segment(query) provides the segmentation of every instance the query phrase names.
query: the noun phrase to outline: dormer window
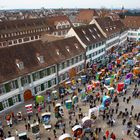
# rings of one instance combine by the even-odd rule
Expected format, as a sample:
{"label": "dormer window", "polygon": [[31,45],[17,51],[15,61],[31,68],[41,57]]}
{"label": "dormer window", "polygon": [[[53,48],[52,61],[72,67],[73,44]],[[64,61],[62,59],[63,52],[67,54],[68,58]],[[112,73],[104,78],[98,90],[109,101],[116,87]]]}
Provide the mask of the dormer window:
{"label": "dormer window", "polygon": [[89,30],[92,34],[92,30],[90,29]]}
{"label": "dormer window", "polygon": [[95,39],[97,38],[93,35],[91,36]]}
{"label": "dormer window", "polygon": [[76,43],[74,43],[74,45],[76,48],[77,50],[78,48],[78,44]]}
{"label": "dormer window", "polygon": [[70,52],[69,48],[70,47],[66,46],[66,50],[69,52]]}
{"label": "dormer window", "polygon": [[24,65],[23,62],[18,59],[16,59],[16,64],[20,70],[23,70],[24,69]]}
{"label": "dormer window", "polygon": [[58,55],[60,55],[60,53],[58,49],[56,49],[57,56]]}
{"label": "dormer window", "polygon": [[102,37],[98,34],[97,34],[99,38]]}
{"label": "dormer window", "polygon": [[90,40],[86,35],[85,37],[89,42]]}
{"label": "dormer window", "polygon": [[85,34],[87,33],[83,30],[81,31]]}
{"label": "dormer window", "polygon": [[37,58],[38,60],[41,64],[44,63],[44,56],[39,54],[38,52],[37,54]]}
{"label": "dormer window", "polygon": [[97,31],[95,27],[94,29],[96,31]]}

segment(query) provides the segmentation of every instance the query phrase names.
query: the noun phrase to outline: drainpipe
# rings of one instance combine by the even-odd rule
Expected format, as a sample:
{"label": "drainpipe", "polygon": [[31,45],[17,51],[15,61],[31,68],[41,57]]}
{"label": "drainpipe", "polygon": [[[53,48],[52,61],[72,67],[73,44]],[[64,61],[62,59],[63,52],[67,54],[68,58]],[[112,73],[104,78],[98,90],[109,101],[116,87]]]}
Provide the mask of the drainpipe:
{"label": "drainpipe", "polygon": [[59,64],[56,64],[56,84],[58,88],[59,86]]}

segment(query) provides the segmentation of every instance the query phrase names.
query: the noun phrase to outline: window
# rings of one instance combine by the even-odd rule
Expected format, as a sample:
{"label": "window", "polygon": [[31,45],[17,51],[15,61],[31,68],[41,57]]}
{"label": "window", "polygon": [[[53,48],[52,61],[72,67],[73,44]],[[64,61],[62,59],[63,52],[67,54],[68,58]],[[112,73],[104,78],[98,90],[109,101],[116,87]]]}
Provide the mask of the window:
{"label": "window", "polygon": [[56,78],[51,80],[51,84],[52,86],[56,85]]}
{"label": "window", "polygon": [[17,44],[17,40],[14,40],[13,43],[16,44]]}
{"label": "window", "polygon": [[60,68],[64,69],[65,68],[65,64],[64,61],[61,65],[63,66]]}
{"label": "window", "polygon": [[12,45],[12,41],[8,41],[8,45]]}
{"label": "window", "polygon": [[80,61],[82,61],[82,55],[80,55]]}
{"label": "window", "polygon": [[71,60],[72,66],[74,63],[74,58],[72,58]]}
{"label": "window", "polygon": [[89,50],[92,50],[92,46],[89,46]]}
{"label": "window", "polygon": [[24,69],[24,65],[22,61],[16,60],[16,63],[19,69],[22,70]]}
{"label": "window", "polygon": [[8,100],[6,100],[2,102],[3,107],[4,109],[9,107],[9,103]]}
{"label": "window", "polygon": [[19,98],[18,95],[16,95],[12,97],[13,103],[14,104],[18,102],[19,102]]}
{"label": "window", "polygon": [[76,58],[76,63],[78,63],[78,55]]}
{"label": "window", "polygon": [[71,66],[70,65],[70,60],[67,60],[67,67]]}
{"label": "window", "polygon": [[21,43],[22,43],[22,39],[18,39],[18,42]]}
{"label": "window", "polygon": [[29,41],[29,37],[25,37],[23,40],[24,42]]}
{"label": "window", "polygon": [[54,65],[51,69],[51,74],[55,73],[55,67]]}
{"label": "window", "polygon": [[4,85],[0,85],[0,94],[6,93],[6,91]]}
{"label": "window", "polygon": [[33,81],[35,81],[39,79],[40,79],[40,73],[38,72],[34,73],[33,74]]}
{"label": "window", "polygon": [[90,40],[86,35],[85,37],[89,42]]}
{"label": "window", "polygon": [[50,68],[47,68],[47,75],[50,75],[51,73]]}
{"label": "window", "polygon": [[48,87],[48,82],[44,83],[44,89],[47,89]]}
{"label": "window", "polygon": [[18,84],[16,79],[15,81],[10,82],[10,86],[11,90],[16,89],[18,88]]}
{"label": "window", "polygon": [[35,39],[38,39],[38,36],[35,36]]}
{"label": "window", "polygon": [[31,36],[31,40],[34,40],[34,36]]}
{"label": "window", "polygon": [[40,55],[36,57],[38,58],[38,59],[41,64],[44,63],[44,56]]}
{"label": "window", "polygon": [[30,83],[30,76],[25,76],[21,78],[21,85],[24,86],[25,86]]}
{"label": "window", "polygon": [[36,87],[36,93],[41,92],[41,85],[40,85]]}

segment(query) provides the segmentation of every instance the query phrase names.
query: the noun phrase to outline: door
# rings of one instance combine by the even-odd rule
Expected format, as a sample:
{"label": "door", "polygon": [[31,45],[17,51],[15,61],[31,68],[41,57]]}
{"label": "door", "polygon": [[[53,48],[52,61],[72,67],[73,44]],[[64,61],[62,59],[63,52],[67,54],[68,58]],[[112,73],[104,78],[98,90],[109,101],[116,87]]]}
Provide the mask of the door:
{"label": "door", "polygon": [[24,93],[24,101],[30,100],[32,98],[32,94],[31,90],[26,90]]}

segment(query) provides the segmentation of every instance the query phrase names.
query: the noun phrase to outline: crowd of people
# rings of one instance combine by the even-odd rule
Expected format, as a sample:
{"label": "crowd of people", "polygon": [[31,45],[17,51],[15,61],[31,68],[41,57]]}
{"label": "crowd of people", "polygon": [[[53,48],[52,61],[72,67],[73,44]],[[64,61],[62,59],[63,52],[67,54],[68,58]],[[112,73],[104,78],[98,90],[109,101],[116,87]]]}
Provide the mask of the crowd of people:
{"label": "crowd of people", "polygon": [[[122,92],[118,94],[116,91],[117,83],[122,81],[128,72],[132,72],[135,65],[129,67],[129,71],[124,68],[122,70],[122,65],[125,64],[126,60],[123,60],[122,64],[118,65],[115,60],[123,54],[123,53],[127,53],[132,52],[133,48],[126,46],[125,52],[122,51],[123,47],[122,45],[117,53],[116,57],[114,59],[113,57],[116,52],[112,53],[110,59],[108,63],[113,63],[113,71],[111,72],[108,70],[106,65],[93,71],[90,72],[93,73],[89,76],[89,72],[85,74],[87,74],[87,78],[85,83],[80,85],[79,84],[78,80],[76,80],[76,88],[71,95],[67,92],[58,100],[64,108],[65,102],[69,97],[71,100],[74,95],[78,96],[78,103],[72,106],[71,112],[64,109],[64,115],[61,119],[53,117],[52,121],[52,125],[51,130],[47,132],[46,139],[51,140],[58,139],[60,135],[67,133],[73,134],[69,131],[76,125],[81,125],[81,119],[86,116],[86,110],[95,107],[99,106],[102,102],[102,97],[108,94],[106,89],[104,88],[105,80],[112,72],[116,73],[120,70],[120,75],[116,79],[116,84],[114,80],[113,86],[115,90],[113,95],[110,95],[111,100],[111,104],[103,110],[100,114],[98,119],[94,123],[89,130],[83,128],[82,133],[79,139],[84,140],[106,140],[110,139],[113,140],[118,139],[115,131],[113,131],[113,127],[115,126],[117,121],[120,121],[122,126],[126,126],[127,130],[126,135],[130,135],[132,131],[133,124],[138,124],[140,120],[140,111],[138,112],[135,111],[135,104],[132,103],[131,100],[139,99],[140,95],[140,91],[139,87],[140,83],[140,74],[137,75],[137,77],[132,77],[129,85],[126,86]],[[18,128],[19,124],[22,124],[26,131],[29,133],[31,132],[31,122],[38,122],[40,127],[42,126],[41,112],[51,112],[55,117],[54,112],[56,101],[51,101],[50,103],[45,105],[44,109],[38,111],[38,104],[34,104],[33,115],[22,116],[22,120],[20,121],[17,120],[16,117],[13,117],[13,123],[9,126],[14,129],[10,129],[4,128],[0,135],[2,139],[13,136],[18,137]],[[81,101],[80,98],[82,90],[85,90],[85,92],[88,96],[87,84],[90,84],[92,80],[96,80],[95,74],[102,69],[105,69],[105,73],[103,77],[98,79],[100,81],[100,85],[97,90],[92,87],[92,93],[89,100]],[[103,129],[103,125],[99,125],[100,120],[102,122],[106,122],[107,127]],[[127,105],[125,106],[121,107],[120,102],[124,102],[122,103]],[[33,138],[29,135],[27,139],[29,140]],[[130,109],[126,107],[130,104]],[[73,137],[73,139],[77,139],[79,137]],[[123,136],[120,140],[124,140]]]}

